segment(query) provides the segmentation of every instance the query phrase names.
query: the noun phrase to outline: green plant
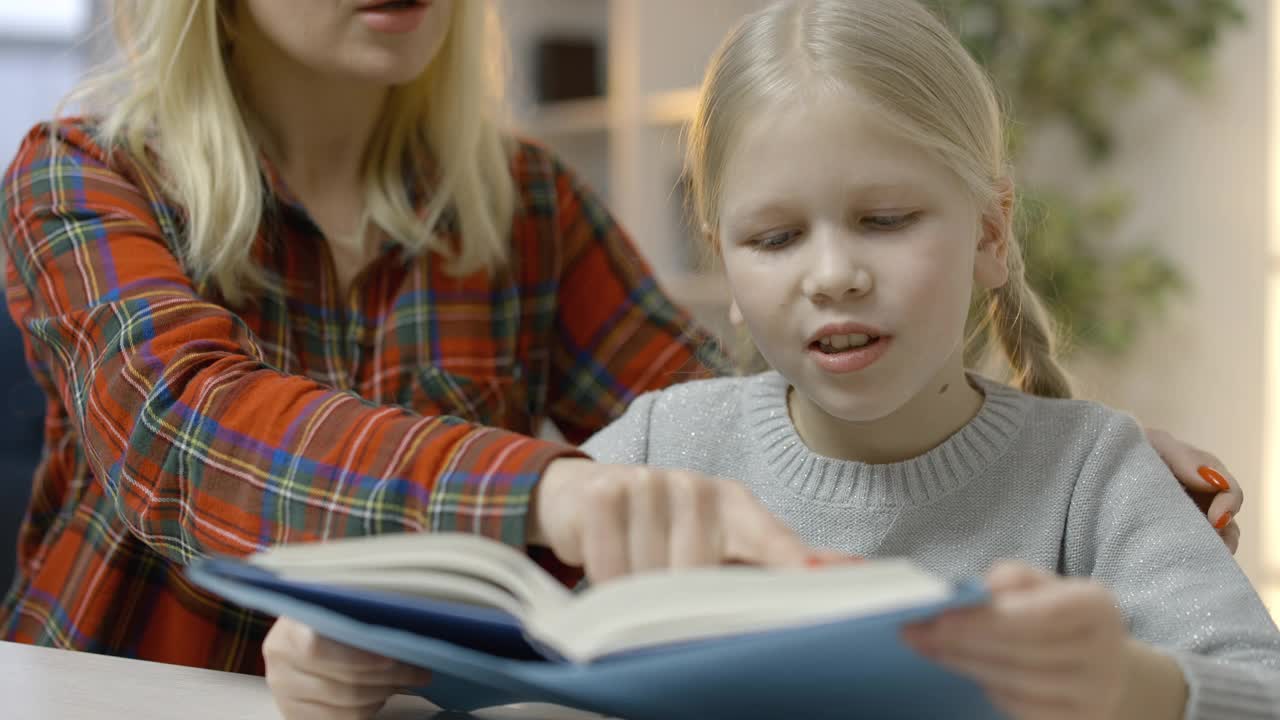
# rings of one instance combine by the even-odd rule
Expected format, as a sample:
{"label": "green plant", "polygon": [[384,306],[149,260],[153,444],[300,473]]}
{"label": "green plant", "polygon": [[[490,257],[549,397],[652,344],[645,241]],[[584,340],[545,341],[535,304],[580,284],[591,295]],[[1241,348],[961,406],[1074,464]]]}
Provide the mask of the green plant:
{"label": "green plant", "polygon": [[[1246,19],[1236,0],[931,0],[972,53],[987,68],[1003,96],[1012,120],[1009,142],[1016,159],[1027,138],[1048,125],[1061,124],[1068,128],[1086,157],[1097,164],[1113,155],[1115,141],[1108,119],[1153,76],[1163,74],[1194,90],[1210,79],[1212,51],[1226,29]],[[1131,345],[1141,324],[1187,284],[1175,266],[1156,248],[1146,244],[1119,251],[1107,243],[1127,211],[1127,195],[1120,191],[1100,192],[1082,202],[1054,188],[1022,186],[1019,223],[1030,283],[1045,297],[1069,347],[1118,354]]]}

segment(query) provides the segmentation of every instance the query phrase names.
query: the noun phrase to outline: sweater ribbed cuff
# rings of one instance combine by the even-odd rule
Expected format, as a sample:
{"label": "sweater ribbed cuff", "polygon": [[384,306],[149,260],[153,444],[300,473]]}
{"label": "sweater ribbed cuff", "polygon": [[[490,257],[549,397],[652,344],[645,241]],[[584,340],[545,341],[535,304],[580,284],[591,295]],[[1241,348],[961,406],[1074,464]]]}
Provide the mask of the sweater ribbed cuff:
{"label": "sweater ribbed cuff", "polygon": [[1179,653],[1172,656],[1181,668],[1187,681],[1189,694],[1184,720],[1239,720],[1280,718],[1280,688],[1269,688],[1250,667],[1240,664],[1226,663],[1195,655]]}

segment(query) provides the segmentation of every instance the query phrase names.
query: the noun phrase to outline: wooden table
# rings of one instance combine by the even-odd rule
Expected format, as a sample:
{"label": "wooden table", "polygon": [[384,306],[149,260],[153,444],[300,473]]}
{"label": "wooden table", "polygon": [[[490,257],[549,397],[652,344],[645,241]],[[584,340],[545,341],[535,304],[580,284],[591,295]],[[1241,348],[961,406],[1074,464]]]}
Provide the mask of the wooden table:
{"label": "wooden table", "polygon": [[[28,720],[67,720],[87,718],[98,720],[229,720],[272,720],[278,717],[263,678],[69,651],[0,642],[0,717]],[[600,716],[546,705],[517,705],[480,712],[467,716],[443,712],[421,698],[398,696],[378,716],[378,720],[444,720],[465,717],[486,720],[593,720]]]}

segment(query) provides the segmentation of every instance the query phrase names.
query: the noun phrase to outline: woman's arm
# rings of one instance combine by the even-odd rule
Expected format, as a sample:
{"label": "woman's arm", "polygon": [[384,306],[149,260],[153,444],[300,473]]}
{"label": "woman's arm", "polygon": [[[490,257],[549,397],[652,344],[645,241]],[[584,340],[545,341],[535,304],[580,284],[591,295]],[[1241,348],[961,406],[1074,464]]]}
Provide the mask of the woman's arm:
{"label": "woman's arm", "polygon": [[531,489],[551,460],[578,454],[571,448],[445,417],[423,417],[395,407],[380,407],[264,364],[255,336],[235,314],[200,297],[166,241],[156,200],[106,160],[106,154],[80,126],[69,123],[38,128],[27,139],[2,183],[0,231],[8,249],[8,303],[40,367],[67,410],[94,477],[112,497],[128,530],[176,563],[210,552],[242,554],[275,543],[400,530],[465,530],[522,545]]}
{"label": "woman's arm", "polygon": [[555,225],[559,234],[557,326],[552,331],[552,361],[549,415],[569,440],[578,444],[621,414],[636,396],[677,382],[731,372],[731,368],[710,336],[696,328],[691,317],[667,298],[659,288],[647,263],[595,194],[553,158],[544,157],[539,160],[548,164],[555,183]]}

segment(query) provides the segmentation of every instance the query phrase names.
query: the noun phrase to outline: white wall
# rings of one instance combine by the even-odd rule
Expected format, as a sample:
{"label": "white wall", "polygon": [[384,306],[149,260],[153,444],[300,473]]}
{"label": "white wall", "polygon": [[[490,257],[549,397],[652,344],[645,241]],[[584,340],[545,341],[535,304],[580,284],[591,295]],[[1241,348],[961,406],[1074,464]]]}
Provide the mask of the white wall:
{"label": "white wall", "polygon": [[51,43],[22,43],[0,38],[0,94],[5,100],[0,107],[0,165],[7,167],[14,155],[23,136],[34,124],[51,116],[58,102],[77,80],[81,71],[79,57],[65,46]]}
{"label": "white wall", "polygon": [[[1267,0],[1241,0],[1250,17],[1248,25],[1225,38],[1217,53],[1215,77],[1201,95],[1190,95],[1168,82],[1157,82],[1119,115],[1118,158],[1101,173],[1103,180],[1131,189],[1134,204],[1121,240],[1155,242],[1178,264],[1193,287],[1191,293],[1172,307],[1165,318],[1148,326],[1135,349],[1120,361],[1077,361],[1072,364],[1084,395],[1133,412],[1147,425],[1162,427],[1220,455],[1245,488],[1248,503],[1240,520],[1245,532],[1238,559],[1260,588],[1265,584],[1263,566],[1263,484],[1280,491],[1280,479],[1263,477],[1264,392],[1268,372],[1264,358],[1265,301],[1270,202],[1269,151],[1272,141],[1268,108],[1272,83],[1268,59],[1272,8]],[[1062,178],[1065,169],[1080,165],[1054,142],[1032,161],[1029,174]]]}
{"label": "white wall", "polygon": [[90,22],[93,8],[87,0],[0,0],[0,97],[5,99],[0,106],[0,166],[6,167],[16,151],[22,136],[35,123],[51,116],[59,100],[72,88],[82,72],[83,35]]}

